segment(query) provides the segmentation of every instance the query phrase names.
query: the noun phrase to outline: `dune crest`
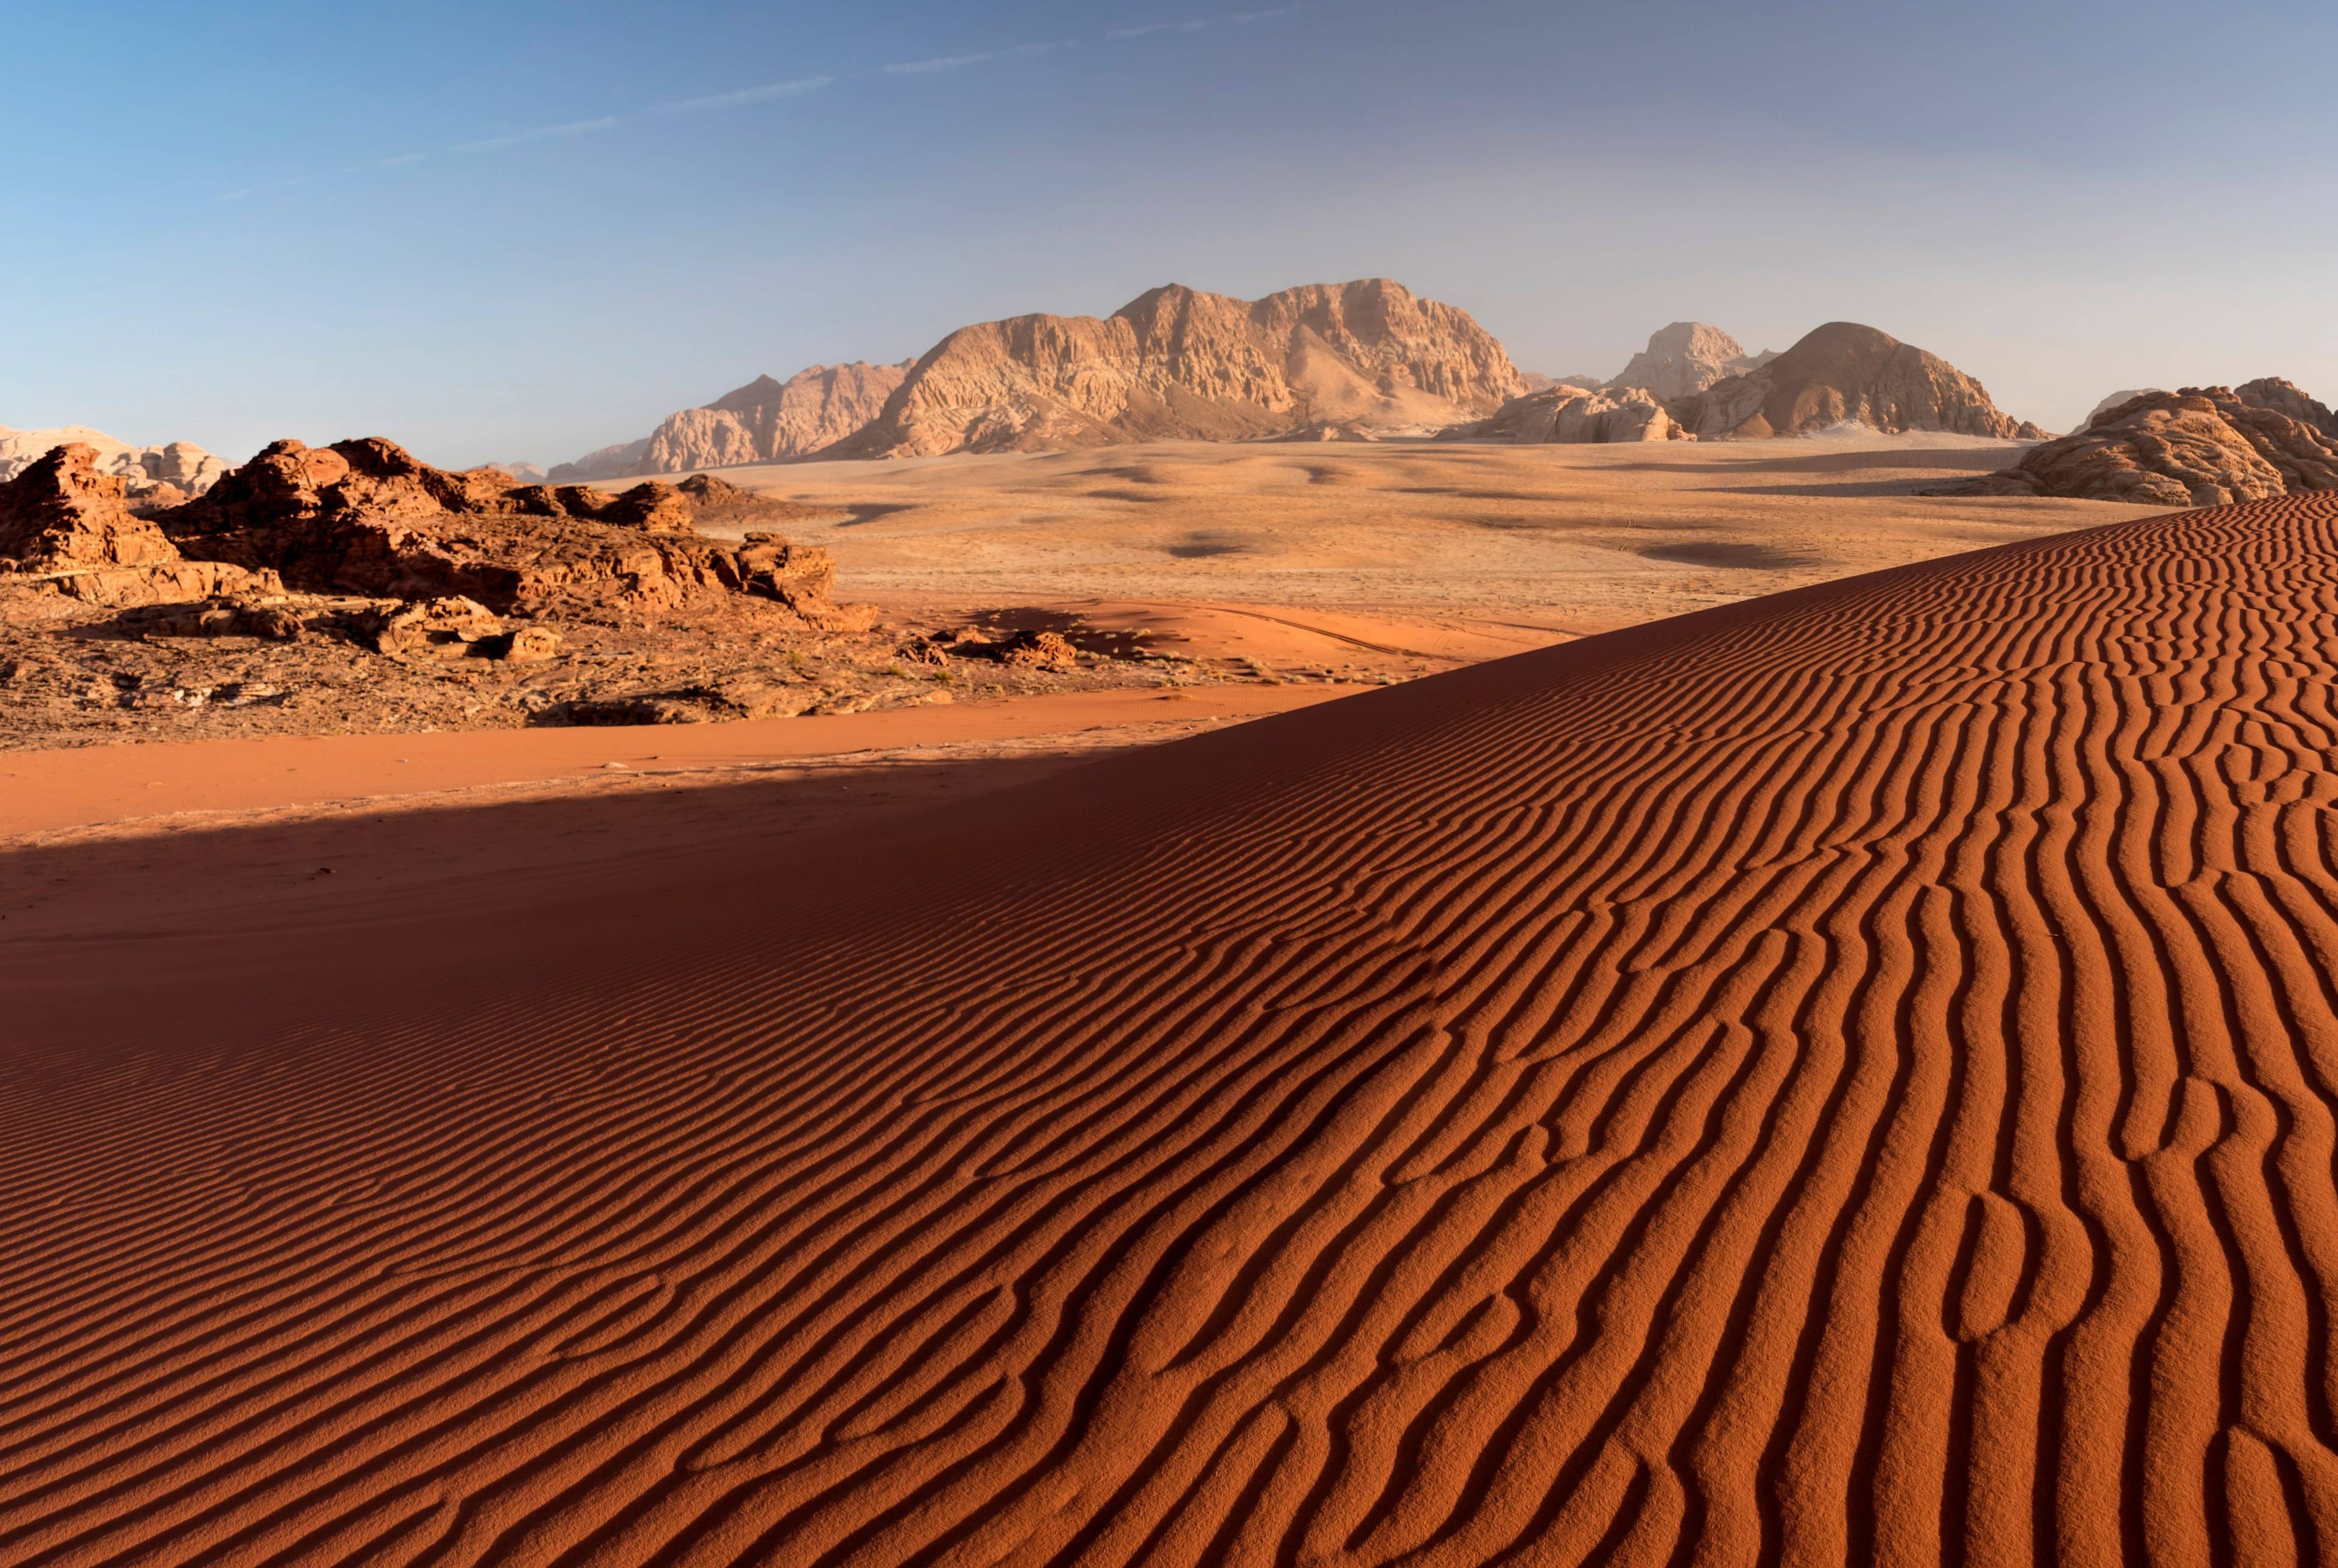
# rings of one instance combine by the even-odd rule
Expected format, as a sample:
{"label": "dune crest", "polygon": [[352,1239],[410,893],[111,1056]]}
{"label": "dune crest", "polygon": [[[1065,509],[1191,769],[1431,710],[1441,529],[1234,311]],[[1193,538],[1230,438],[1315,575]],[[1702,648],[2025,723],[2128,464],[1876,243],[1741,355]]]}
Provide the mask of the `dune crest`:
{"label": "dune crest", "polygon": [[[1107,763],[865,848],[675,884],[595,863],[587,897],[458,932],[349,909],[258,938],[157,945],[100,993],[61,951],[16,979],[0,1081],[0,1552],[17,1561],[1260,1562],[1921,1561],[2029,1552],[2079,1563],[2217,1560],[2239,1539],[2310,1560],[2338,1504],[2327,1344],[2338,1279],[2333,1168],[2338,879],[2324,851],[2338,629],[2338,496],[2159,516],[1881,573],[1532,653]],[[818,920],[772,918],[773,888],[820,887]]]}

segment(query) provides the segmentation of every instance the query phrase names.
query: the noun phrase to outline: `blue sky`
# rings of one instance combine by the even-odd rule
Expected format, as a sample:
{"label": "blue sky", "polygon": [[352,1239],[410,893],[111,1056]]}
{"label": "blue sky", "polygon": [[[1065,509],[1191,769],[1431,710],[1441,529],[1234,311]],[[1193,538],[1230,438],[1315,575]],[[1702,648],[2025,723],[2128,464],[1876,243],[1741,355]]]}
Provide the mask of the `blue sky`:
{"label": "blue sky", "polygon": [[820,5],[413,0],[397,6],[5,2],[7,223],[0,250],[0,425],[89,424],[130,440],[190,439],[239,459],[276,436],[389,435],[438,463],[567,459],[752,378],[837,358],[905,358],[962,323],[1028,310],[1105,312],[1167,280],[1248,296],[1302,282],[1383,274],[1471,309],[1529,368],[1612,373],[1656,326],[1692,317],[1774,348],[1829,318],[1865,320],[1959,363],[2017,415],[2066,426],[2113,388],[2284,374],[2338,400],[2336,8],[2316,5],[1561,5],[1513,0]]}

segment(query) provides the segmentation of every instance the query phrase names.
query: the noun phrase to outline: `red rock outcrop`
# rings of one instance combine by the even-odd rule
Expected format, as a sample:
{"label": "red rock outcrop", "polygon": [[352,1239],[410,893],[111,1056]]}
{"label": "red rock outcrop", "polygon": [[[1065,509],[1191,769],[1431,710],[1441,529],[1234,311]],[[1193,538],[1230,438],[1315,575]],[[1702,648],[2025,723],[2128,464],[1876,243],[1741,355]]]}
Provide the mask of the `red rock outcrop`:
{"label": "red rock outcrop", "polygon": [[1819,327],[1773,360],[1670,404],[1671,412],[1687,430],[1704,438],[1805,435],[1852,421],[1891,435],[1918,429],[2014,440],[2024,426],[1997,408],[1980,384],[1936,356],[1861,324],[1836,322]]}
{"label": "red rock outcrop", "polygon": [[1174,286],[1151,290],[1108,318],[1031,315],[961,328],[919,359],[873,423],[825,452],[833,456],[909,456],[959,451],[1046,450],[1167,438],[1241,439],[1283,436],[1317,426],[1360,430],[1434,430],[1495,409],[1527,387],[1499,344],[1460,309],[1418,298],[1393,281],[1371,279],[1291,289],[1252,302]]}
{"label": "red rock outcrop", "polygon": [[1721,329],[1698,322],[1675,322],[1651,335],[1646,349],[1635,355],[1623,372],[1605,384],[1609,391],[1645,390],[1662,401],[1694,396],[1725,379],[1750,372],[1780,357],[1773,350],[1750,356],[1734,338]]}
{"label": "red rock outcrop", "polygon": [[2235,387],[2214,387],[2142,392],[2095,415],[2081,431],[2032,448],[2014,467],[1943,489],[1940,494],[2068,496],[2169,506],[2215,505],[2338,488],[2338,416],[2285,379],[2264,378]]}
{"label": "red rock outcrop", "polygon": [[99,470],[100,452],[85,443],[69,443],[54,448],[0,485],[0,583],[28,581],[91,603],[126,605],[202,596],[267,585],[266,580],[234,567],[188,562],[152,521],[133,514],[126,502],[127,480]]}
{"label": "red rock outcrop", "polygon": [[1487,419],[1440,431],[1440,439],[1528,444],[1588,444],[1656,441],[1687,438],[1687,434],[1654,394],[1643,389],[1589,390],[1569,386],[1557,386],[1511,400]]}
{"label": "red rock outcrop", "polygon": [[555,483],[612,478],[635,474],[681,473],[702,468],[776,461],[812,453],[853,433],[876,417],[913,362],[882,365],[858,362],[810,367],[782,382],[766,375],[706,406],[673,414],[645,440],[610,447],[553,469],[548,477]]}
{"label": "red rock outcrop", "polygon": [[758,509],[750,494],[712,479],[678,487],[650,481],[614,496],[582,486],[517,486],[492,468],[453,473],[425,466],[391,443],[376,437],[312,450],[295,441],[279,442],[221,480],[208,495],[160,516],[162,531],[188,556],[277,571],[297,589],[411,600],[462,597],[500,612],[612,603],[663,606],[742,592],[777,601],[811,626],[840,630],[868,625],[869,612],[832,603],[833,564],[825,551],[796,546],[769,532],[752,533],[737,546],[700,536],[694,524],[701,505],[722,511],[729,522],[751,520]]}

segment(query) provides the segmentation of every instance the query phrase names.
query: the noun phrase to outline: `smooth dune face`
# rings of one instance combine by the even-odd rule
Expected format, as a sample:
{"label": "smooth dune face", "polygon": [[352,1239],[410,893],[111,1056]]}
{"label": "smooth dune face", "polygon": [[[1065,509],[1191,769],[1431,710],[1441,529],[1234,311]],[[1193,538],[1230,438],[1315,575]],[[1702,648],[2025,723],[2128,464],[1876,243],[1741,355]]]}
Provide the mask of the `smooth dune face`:
{"label": "smooth dune face", "polygon": [[2330,1320],[2338,1278],[2338,887],[2326,808],[2338,795],[2338,500],[2310,496],[2147,519],[1911,567],[1536,652],[1091,767],[884,838],[688,879],[581,875],[532,911],[408,922],[369,907],[156,944],[105,986],[68,950],[9,983],[18,1044],[0,1088],[0,1560],[45,1562],[1530,1563],[1657,1560],[2311,1560],[2338,1536]]}

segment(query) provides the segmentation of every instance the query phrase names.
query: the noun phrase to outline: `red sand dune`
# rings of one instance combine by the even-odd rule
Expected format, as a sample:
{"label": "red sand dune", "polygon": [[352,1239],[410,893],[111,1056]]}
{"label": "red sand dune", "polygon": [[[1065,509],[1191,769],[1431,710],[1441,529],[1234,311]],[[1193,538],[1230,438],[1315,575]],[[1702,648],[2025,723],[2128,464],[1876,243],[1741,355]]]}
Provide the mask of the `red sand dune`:
{"label": "red sand dune", "polygon": [[2338,1387],[2329,1344],[2338,1269],[2338,499],[2309,497],[2154,518],[1922,565],[1540,652],[1101,763],[810,850],[575,873],[531,906],[385,915],[355,897],[280,926],[44,951],[10,975],[0,1150],[0,1561],[25,1563],[1410,1563],[2327,1560],[2338,1548]]}

